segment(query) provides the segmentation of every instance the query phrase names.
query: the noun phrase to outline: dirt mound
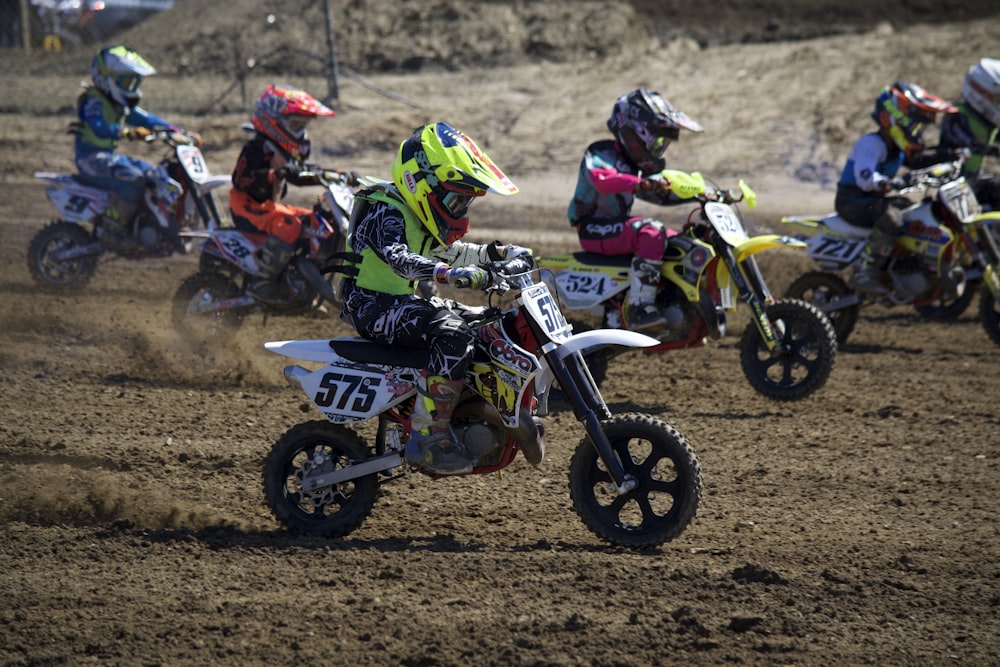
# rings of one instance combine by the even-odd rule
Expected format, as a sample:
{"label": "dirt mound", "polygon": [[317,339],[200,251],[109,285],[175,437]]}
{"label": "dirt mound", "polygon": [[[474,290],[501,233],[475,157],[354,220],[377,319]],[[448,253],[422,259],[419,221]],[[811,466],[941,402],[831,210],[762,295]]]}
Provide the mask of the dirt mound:
{"label": "dirt mound", "polygon": [[[1000,4],[983,0],[967,2],[895,1],[878,3],[860,1],[815,3],[810,0],[764,0],[747,5],[735,0],[713,4],[710,11],[692,11],[690,4],[679,0],[633,0],[619,3],[601,0],[468,2],[463,0],[349,0],[331,3],[338,64],[362,73],[493,67],[534,61],[598,63],[601,58],[643,53],[674,40],[692,40],[701,46],[784,41],[869,31],[882,20],[898,27],[927,23],[966,21],[1000,15]],[[179,0],[174,7],[121,34],[120,40],[138,49],[164,73],[229,75],[248,67],[262,74],[297,76],[325,73],[328,63],[325,2],[235,0],[225,3]],[[24,65],[49,71],[81,68],[78,54],[25,59]]]}

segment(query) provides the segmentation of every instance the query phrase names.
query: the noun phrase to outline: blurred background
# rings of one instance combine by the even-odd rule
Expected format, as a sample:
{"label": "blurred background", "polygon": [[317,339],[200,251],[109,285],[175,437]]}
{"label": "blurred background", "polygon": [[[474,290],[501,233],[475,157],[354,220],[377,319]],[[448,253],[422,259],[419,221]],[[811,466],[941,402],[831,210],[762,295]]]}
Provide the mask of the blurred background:
{"label": "blurred background", "polygon": [[101,41],[173,6],[175,0],[0,0],[0,48],[38,49],[58,52],[64,49],[76,48]]}

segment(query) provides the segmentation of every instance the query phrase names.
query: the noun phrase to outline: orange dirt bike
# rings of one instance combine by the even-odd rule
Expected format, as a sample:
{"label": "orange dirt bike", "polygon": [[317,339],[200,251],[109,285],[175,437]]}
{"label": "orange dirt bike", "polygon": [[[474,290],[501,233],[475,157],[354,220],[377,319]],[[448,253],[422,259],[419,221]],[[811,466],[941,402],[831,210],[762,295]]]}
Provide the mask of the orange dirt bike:
{"label": "orange dirt bike", "polygon": [[[219,176],[211,173],[200,149],[187,135],[160,130],[144,138],[146,142],[163,141],[169,148],[167,155],[147,176],[151,186],[146,189],[143,201],[127,230],[133,242],[130,247],[116,252],[116,256],[132,260],[162,257],[191,250],[179,235],[183,227],[213,229],[228,223],[228,206],[219,207],[213,193],[216,188],[230,188],[230,175]],[[50,290],[68,290],[82,288],[92,279],[101,256],[108,252],[100,242],[104,214],[110,198],[108,191],[83,183],[76,174],[39,172],[34,175],[47,183],[46,194],[62,216],[41,229],[28,244],[27,263],[30,274],[39,287]]]}
{"label": "orange dirt bike", "polygon": [[[535,282],[530,261],[516,259],[484,266],[492,277],[486,289],[490,303],[471,325],[475,331],[474,354],[451,424],[462,445],[479,458],[470,474],[487,474],[508,467],[520,452],[532,466],[543,462],[548,391],[558,380],[585,432],[569,463],[569,492],[575,510],[589,530],[610,543],[633,548],[654,547],[678,536],[695,516],[703,486],[699,464],[687,439],[669,424],[646,414],[612,414],[593,381],[581,351],[595,345],[654,346],[657,340],[632,331],[596,330],[574,334],[544,282]],[[325,419],[293,426],[274,444],[264,463],[263,482],[266,500],[276,520],[295,533],[340,537],[358,528],[373,509],[381,484],[409,477],[420,469],[410,467],[403,456],[419,377],[428,364],[428,350],[403,350],[356,337],[334,339],[270,342],[264,346],[274,353],[320,365],[313,371],[296,364],[284,368],[287,382],[303,390]],[[373,443],[349,425],[378,420]],[[497,295],[513,296],[506,308],[493,304]]]}
{"label": "orange dirt bike", "polygon": [[1000,222],[1000,212],[984,213],[971,188],[962,175],[963,153],[956,159],[909,172],[892,183],[900,194],[936,190],[935,196],[927,196],[903,209],[903,229],[883,273],[888,294],[876,295],[853,291],[842,276],[858,269],[871,229],[851,225],[834,213],[824,216],[786,216],[781,222],[809,232],[800,236],[807,242],[807,252],[819,268],[797,278],[788,289],[787,296],[809,301],[826,313],[832,321],[838,340],[843,343],[855,327],[861,306],[877,304],[887,307],[912,305],[925,316],[934,319],[955,319],[970,305],[976,293],[981,293],[980,312],[982,323],[989,337],[1000,346],[1000,251],[990,226]]}
{"label": "orange dirt bike", "polygon": [[[753,255],[769,248],[805,246],[801,242],[779,235],[748,236],[736,204],[745,200],[752,209],[757,197],[742,180],[738,194],[707,186],[701,174],[666,170],[661,175],[669,180],[672,192],[697,204],[682,232],[668,238],[656,302],[668,323],[661,332],[649,332],[660,344],[643,352],[659,352],[702,346],[709,339],[719,339],[727,333],[726,313],[735,311],[740,300],[750,308],[751,322],[745,329],[740,345],[742,370],[753,388],[764,396],[781,401],[799,400],[823,387],[834,365],[838,345],[830,322],[816,307],[797,299],[774,300]],[[631,255],[611,256],[580,252],[537,257],[544,280],[554,287],[564,308],[586,315],[590,313],[601,318],[601,327],[625,328]],[[598,383],[604,379],[609,359],[620,350],[598,349],[587,351],[589,365]]]}

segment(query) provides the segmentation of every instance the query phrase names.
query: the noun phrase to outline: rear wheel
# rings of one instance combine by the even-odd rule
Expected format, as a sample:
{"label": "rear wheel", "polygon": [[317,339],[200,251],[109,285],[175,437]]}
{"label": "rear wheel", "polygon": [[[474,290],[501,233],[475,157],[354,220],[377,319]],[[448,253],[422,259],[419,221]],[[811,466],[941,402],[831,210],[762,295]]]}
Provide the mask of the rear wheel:
{"label": "rear wheel", "polygon": [[577,447],[570,464],[570,493],[574,508],[584,523],[593,533],[615,545],[634,548],[652,548],[677,537],[694,518],[700,501],[702,486],[700,466],[688,440],[669,424],[646,414],[621,414],[601,424],[626,473],[636,480],[636,487],[620,495],[590,438],[586,436]]}
{"label": "rear wheel", "polygon": [[370,513],[376,500],[378,488],[378,474],[374,473],[352,480],[310,490],[304,489],[302,481],[305,476],[316,473],[326,473],[346,468],[367,458],[370,454],[365,441],[349,428],[324,421],[312,421],[293,427],[274,445],[264,464],[263,485],[266,501],[275,519],[292,532],[333,538],[344,536],[359,527]]}
{"label": "rear wheel", "polygon": [[852,331],[858,319],[860,306],[856,304],[841,308],[832,309],[831,304],[854,293],[840,277],[829,273],[816,271],[803,274],[792,283],[786,293],[787,297],[804,301],[817,307],[830,320],[836,335],[837,343],[844,343]]}
{"label": "rear wheel", "polygon": [[78,224],[57,220],[47,225],[34,236],[29,244],[27,255],[27,263],[30,274],[38,286],[49,291],[69,291],[83,288],[90,282],[96,270],[100,251],[68,259],[57,259],[54,255],[94,243],[87,231]]}
{"label": "rear wheel", "polygon": [[767,308],[767,315],[779,344],[774,350],[769,350],[757,326],[752,323],[746,327],[741,343],[741,362],[744,373],[755,390],[771,399],[782,401],[799,400],[813,393],[824,385],[832,371],[837,351],[836,335],[830,321],[814,306],[798,299],[782,299]]}
{"label": "rear wheel", "polygon": [[954,298],[943,295],[932,303],[928,304],[916,305],[915,309],[925,318],[938,321],[956,320],[971,304],[982,285],[982,280],[974,280],[966,283],[965,288],[961,296]]}
{"label": "rear wheel", "polygon": [[172,305],[172,321],[176,330],[187,339],[200,344],[213,344],[227,340],[240,328],[242,321],[240,313],[229,310],[221,310],[216,307],[218,303],[240,295],[240,290],[234,282],[226,276],[209,272],[199,272],[186,279],[176,291]]}

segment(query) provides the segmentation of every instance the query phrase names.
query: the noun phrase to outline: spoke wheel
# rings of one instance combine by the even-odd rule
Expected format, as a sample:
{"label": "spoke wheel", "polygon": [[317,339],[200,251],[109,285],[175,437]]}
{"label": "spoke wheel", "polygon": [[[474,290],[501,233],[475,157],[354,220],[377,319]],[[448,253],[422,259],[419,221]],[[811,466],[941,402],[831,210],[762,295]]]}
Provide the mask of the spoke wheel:
{"label": "spoke wheel", "polygon": [[981,291],[980,312],[981,321],[985,331],[989,337],[995,344],[1000,345],[1000,306],[994,298],[992,294],[985,286]]}
{"label": "spoke wheel", "polygon": [[621,495],[614,489],[612,479],[589,437],[584,438],[575,451],[570,464],[570,493],[574,509],[590,531],[612,544],[633,548],[652,548],[677,537],[694,518],[700,501],[702,486],[700,466],[690,445],[684,436],[667,423],[647,415],[625,413],[601,424],[626,472],[638,482],[635,488]]}
{"label": "spoke wheel", "polygon": [[368,457],[369,451],[365,441],[350,429],[324,421],[314,421],[294,426],[274,445],[265,462],[263,474],[263,485],[266,501],[275,519],[293,533],[315,535],[325,537],[341,537],[358,528],[371,512],[377,496],[379,476],[375,473],[356,479],[308,491],[302,488],[302,477],[317,472],[329,472],[347,467]]}
{"label": "spoke wheel", "polygon": [[915,305],[915,309],[925,318],[938,321],[948,321],[957,319],[968,309],[982,285],[982,280],[967,281],[962,295],[953,299],[946,296],[942,296],[930,304]]}
{"label": "spoke wheel", "polygon": [[36,234],[29,244],[27,259],[29,272],[38,286],[49,291],[70,291],[83,288],[90,282],[96,270],[99,254],[91,254],[71,259],[56,261],[51,254],[90,244],[92,240],[86,230],[77,224],[60,220],[50,223]]}
{"label": "spoke wheel", "polygon": [[846,297],[854,293],[838,275],[815,271],[803,274],[792,283],[786,292],[786,296],[793,299],[799,299],[815,306],[827,316],[833,326],[838,343],[844,343],[856,325],[860,309],[858,304],[834,310],[830,310],[830,304],[838,299]]}
{"label": "spoke wheel", "polygon": [[201,312],[202,306],[235,297],[240,294],[240,289],[227,277],[219,274],[207,272],[199,272],[186,279],[176,291],[172,304],[172,321],[176,330],[187,339],[200,344],[214,344],[226,341],[240,328],[242,321],[240,314],[232,311],[223,311]]}
{"label": "spoke wheel", "polygon": [[814,305],[795,299],[782,299],[767,308],[767,316],[779,341],[778,347],[773,350],[768,349],[758,328],[752,323],[746,327],[741,343],[741,362],[744,373],[753,388],[764,396],[779,401],[799,400],[813,393],[825,384],[833,368],[837,350],[836,336],[832,324]]}

